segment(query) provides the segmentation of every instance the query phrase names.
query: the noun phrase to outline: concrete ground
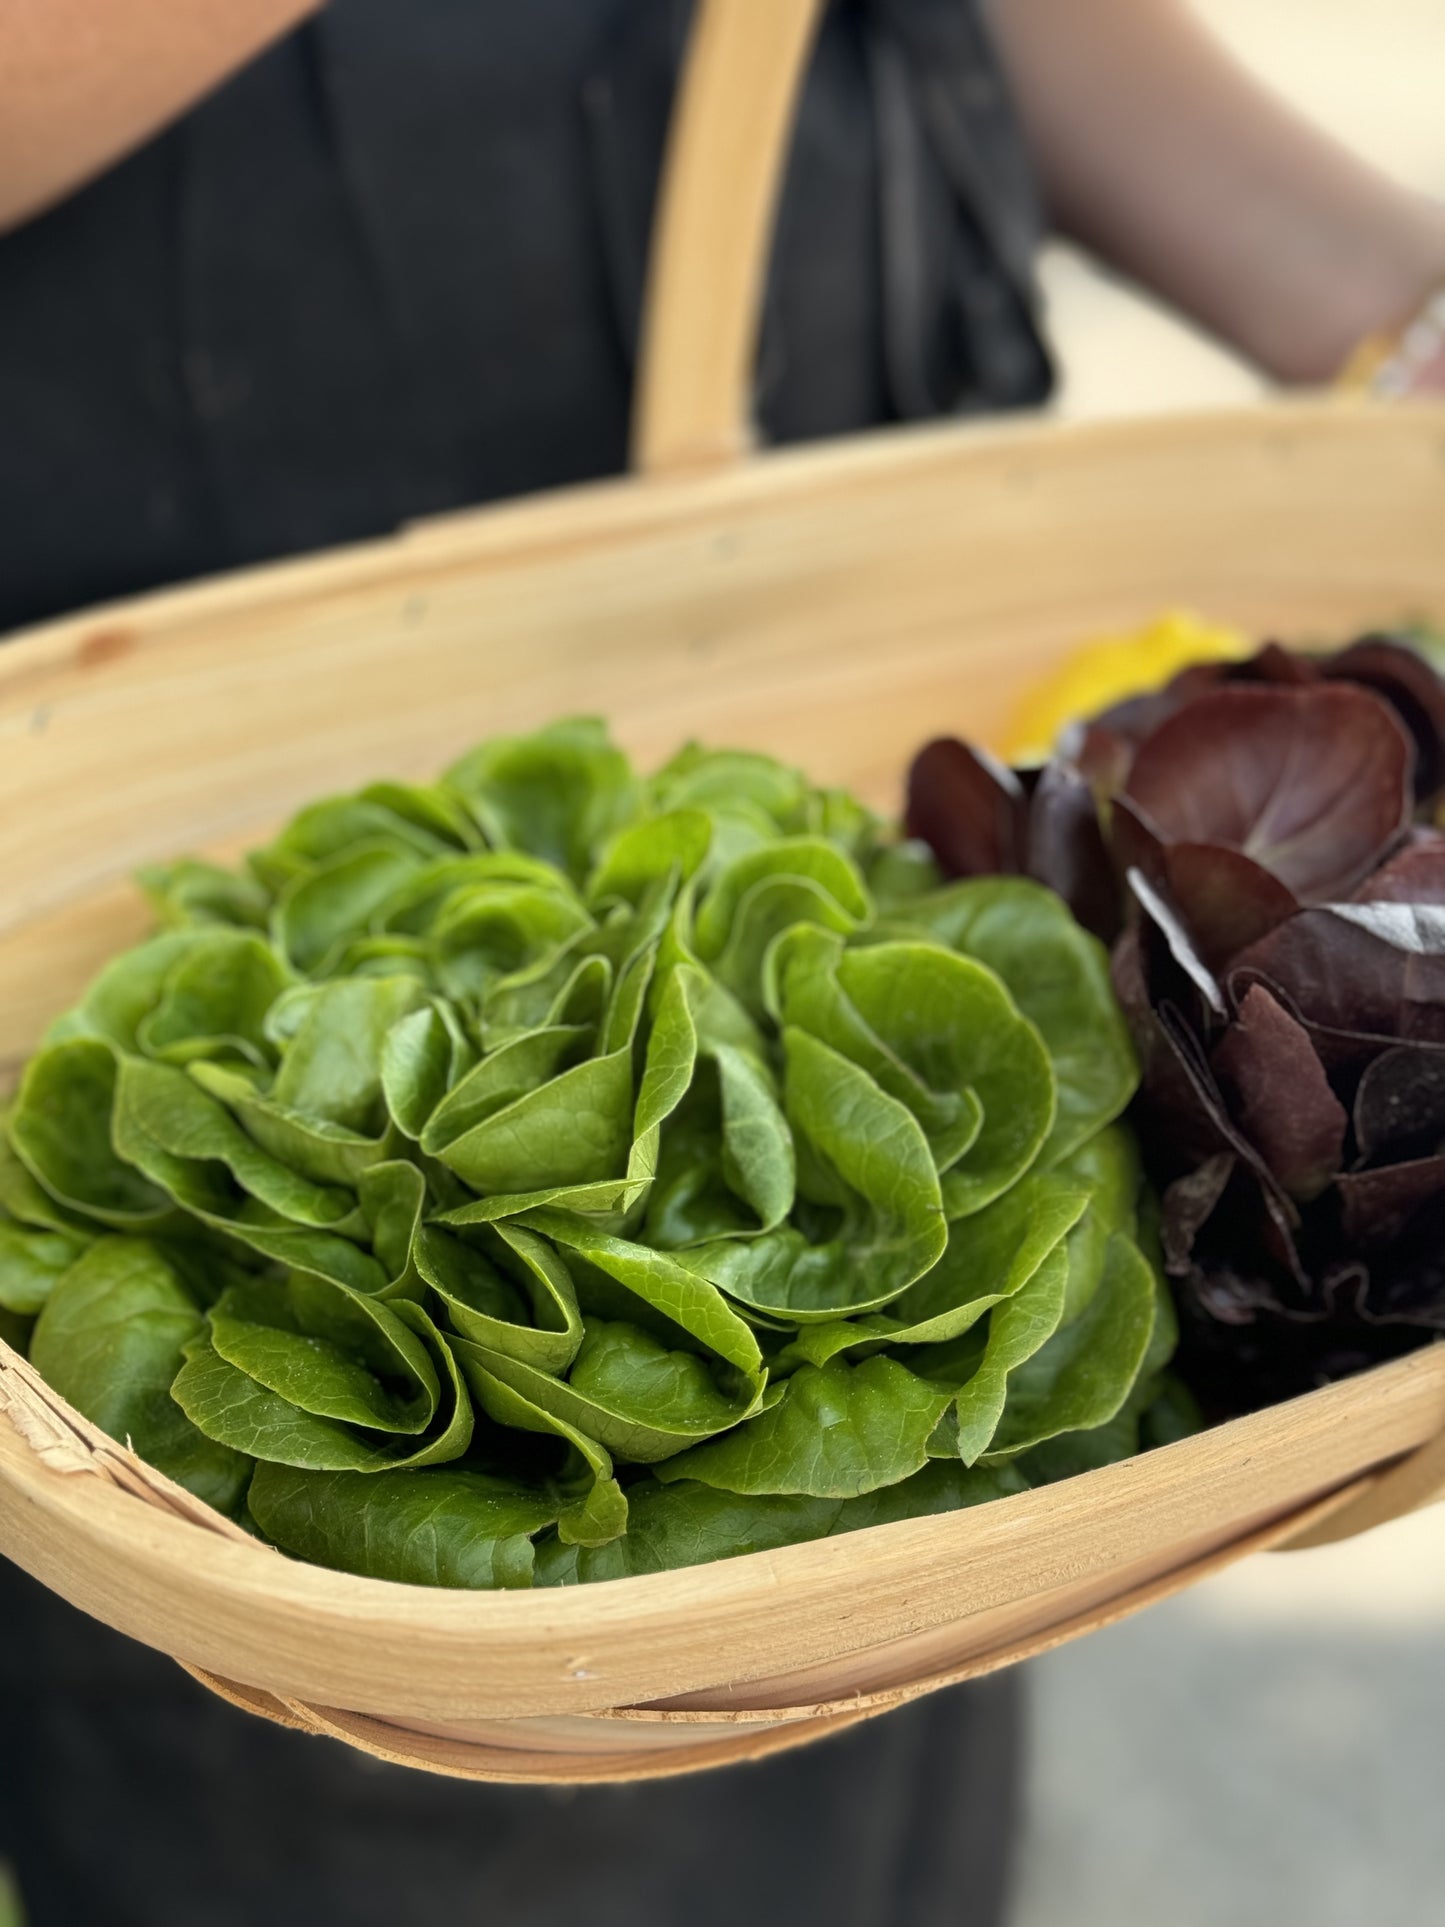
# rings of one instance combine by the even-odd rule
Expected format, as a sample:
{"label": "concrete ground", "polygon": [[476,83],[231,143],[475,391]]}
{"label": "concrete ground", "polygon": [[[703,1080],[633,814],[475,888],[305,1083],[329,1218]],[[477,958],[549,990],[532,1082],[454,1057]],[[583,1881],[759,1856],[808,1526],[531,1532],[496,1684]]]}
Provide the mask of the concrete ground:
{"label": "concrete ground", "polygon": [[1036,1662],[1032,1669],[1031,1789],[1013,1927],[1433,1927],[1445,1918],[1445,1514],[1436,1511],[1384,1528],[1365,1540],[1307,1553],[1263,1555],[1146,1614]]}
{"label": "concrete ground", "polygon": [[[1257,1558],[1166,1605],[1035,1663],[1030,1810],[1013,1927],[1433,1927],[1445,1917],[1445,1507],[1336,1549]],[[1244,57],[1303,106],[1403,180],[1445,196],[1445,0],[1197,0]],[[1065,374],[1060,411],[1078,417],[1235,403],[1261,392],[1257,379],[1234,359],[1060,248],[1051,251],[1045,274]]]}

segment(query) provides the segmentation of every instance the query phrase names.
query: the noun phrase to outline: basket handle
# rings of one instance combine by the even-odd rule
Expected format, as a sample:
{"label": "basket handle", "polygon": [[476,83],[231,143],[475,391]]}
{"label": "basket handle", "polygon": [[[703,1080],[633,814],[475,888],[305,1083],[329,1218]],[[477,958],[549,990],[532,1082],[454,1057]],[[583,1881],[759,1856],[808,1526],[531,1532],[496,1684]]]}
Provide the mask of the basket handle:
{"label": "basket handle", "polygon": [[672,122],[652,242],[632,437],[633,466],[646,475],[724,464],[742,457],[751,443],[750,401],[757,334],[775,211],[801,82],[826,0],[700,0]]}

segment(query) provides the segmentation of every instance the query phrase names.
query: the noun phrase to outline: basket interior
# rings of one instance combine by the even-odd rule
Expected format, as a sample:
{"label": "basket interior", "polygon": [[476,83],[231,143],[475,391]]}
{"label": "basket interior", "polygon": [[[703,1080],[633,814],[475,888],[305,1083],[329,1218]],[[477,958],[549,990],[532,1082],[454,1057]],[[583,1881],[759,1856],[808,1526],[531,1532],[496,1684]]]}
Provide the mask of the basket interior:
{"label": "basket interior", "polygon": [[12,1067],[103,958],[141,930],[144,912],[123,881],[139,863],[188,850],[236,850],[306,800],[380,775],[427,775],[477,738],[580,712],[606,715],[625,746],[650,763],[693,736],[776,752],[890,810],[911,751],[944,728],[987,741],[1005,726],[1022,691],[1079,640],[1136,626],[1167,607],[1189,607],[1262,634],[1337,638],[1362,625],[1445,612],[1445,410],[1376,411],[1304,404],[1173,422],[916,429],[774,457],[714,476],[612,483],[444,520],[387,542],[121,604],[11,640],[0,655],[0,1064]]}

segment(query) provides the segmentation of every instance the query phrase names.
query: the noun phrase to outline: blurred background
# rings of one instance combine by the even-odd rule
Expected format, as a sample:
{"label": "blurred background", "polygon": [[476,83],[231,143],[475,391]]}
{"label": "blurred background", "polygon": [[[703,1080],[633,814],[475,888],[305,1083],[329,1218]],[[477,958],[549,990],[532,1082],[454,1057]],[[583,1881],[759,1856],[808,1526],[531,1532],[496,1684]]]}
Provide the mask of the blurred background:
{"label": "blurred background", "polygon": [[[1445,1507],[1333,1549],[1260,1557],[1141,1617],[1037,1662],[1032,1669],[1030,1789],[1013,1927],[1282,1927],[1420,1927],[1445,1917]],[[1199,11],[1264,78],[1403,182],[1445,193],[1445,0],[1195,0]],[[1065,247],[1052,246],[1043,268],[1062,371],[1058,412],[1076,419],[1243,402],[1261,393],[1261,378],[1225,351]]]}

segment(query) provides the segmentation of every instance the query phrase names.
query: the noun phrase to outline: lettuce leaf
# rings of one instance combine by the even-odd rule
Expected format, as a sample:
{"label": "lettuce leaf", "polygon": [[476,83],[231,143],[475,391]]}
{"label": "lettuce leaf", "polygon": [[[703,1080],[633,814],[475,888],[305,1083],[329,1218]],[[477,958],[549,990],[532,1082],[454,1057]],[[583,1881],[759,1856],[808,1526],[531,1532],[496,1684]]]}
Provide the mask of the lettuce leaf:
{"label": "lettuce leaf", "polygon": [[30,1358],[47,1382],[87,1418],[218,1510],[231,1513],[245,1492],[251,1468],[248,1457],[196,1429],[169,1395],[187,1348],[203,1331],[203,1317],[176,1270],[157,1247],[143,1240],[113,1237],[99,1239],[59,1280],[45,1302],[31,1339]]}
{"label": "lettuce leaf", "polygon": [[532,1537],[556,1517],[557,1505],[545,1494],[483,1472],[446,1468],[428,1472],[390,1471],[371,1477],[348,1471],[301,1471],[277,1464],[259,1465],[248,1494],[251,1517],[267,1538],[293,1556],[344,1571],[410,1584],[477,1589],[516,1589],[531,1586],[534,1560]]}

